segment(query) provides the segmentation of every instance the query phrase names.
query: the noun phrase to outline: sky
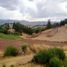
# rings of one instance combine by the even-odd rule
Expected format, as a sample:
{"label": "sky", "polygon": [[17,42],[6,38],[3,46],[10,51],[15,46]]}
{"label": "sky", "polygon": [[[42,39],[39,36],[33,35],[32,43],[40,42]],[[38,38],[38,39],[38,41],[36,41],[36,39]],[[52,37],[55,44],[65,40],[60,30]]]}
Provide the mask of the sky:
{"label": "sky", "polygon": [[45,20],[45,21],[49,19],[54,20],[52,21],[57,21],[62,19],[67,18],[67,0],[0,0],[0,19],[8,19],[23,20],[29,20],[34,21]]}

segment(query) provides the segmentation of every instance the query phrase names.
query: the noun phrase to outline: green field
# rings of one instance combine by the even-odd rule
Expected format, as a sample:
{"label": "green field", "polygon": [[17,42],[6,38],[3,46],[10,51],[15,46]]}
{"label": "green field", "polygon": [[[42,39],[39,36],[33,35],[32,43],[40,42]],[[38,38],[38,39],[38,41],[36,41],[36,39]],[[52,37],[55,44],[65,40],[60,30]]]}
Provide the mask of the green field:
{"label": "green field", "polygon": [[0,33],[0,39],[8,39],[13,40],[11,39],[16,40],[20,40],[21,39],[19,35],[10,34],[6,34]]}

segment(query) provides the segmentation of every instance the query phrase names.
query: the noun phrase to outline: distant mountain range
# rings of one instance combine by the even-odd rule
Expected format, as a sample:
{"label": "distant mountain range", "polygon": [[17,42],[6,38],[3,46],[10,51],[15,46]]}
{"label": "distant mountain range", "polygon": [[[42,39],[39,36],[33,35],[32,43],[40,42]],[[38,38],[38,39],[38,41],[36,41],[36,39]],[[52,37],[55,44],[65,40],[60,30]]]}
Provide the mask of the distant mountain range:
{"label": "distant mountain range", "polygon": [[9,20],[0,19],[0,25],[1,25],[5,23],[10,23],[19,22],[24,25],[31,26],[37,26],[35,25],[39,26],[37,25],[41,26],[42,25],[46,25],[47,22],[45,21],[33,21],[21,20],[11,20],[7,19]]}

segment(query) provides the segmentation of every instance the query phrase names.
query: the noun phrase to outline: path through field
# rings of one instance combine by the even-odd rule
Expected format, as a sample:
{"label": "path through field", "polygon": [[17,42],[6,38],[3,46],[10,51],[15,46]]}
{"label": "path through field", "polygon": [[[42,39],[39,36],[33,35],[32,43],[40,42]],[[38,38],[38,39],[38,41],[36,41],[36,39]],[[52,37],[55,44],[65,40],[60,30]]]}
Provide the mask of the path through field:
{"label": "path through field", "polygon": [[0,67],[3,66],[1,65],[5,63],[7,66],[7,67],[11,65],[16,65],[17,67],[21,65],[24,65],[30,62],[32,59],[34,55],[35,54],[32,54],[28,55],[16,57],[14,57],[3,59],[1,60],[0,58]]}

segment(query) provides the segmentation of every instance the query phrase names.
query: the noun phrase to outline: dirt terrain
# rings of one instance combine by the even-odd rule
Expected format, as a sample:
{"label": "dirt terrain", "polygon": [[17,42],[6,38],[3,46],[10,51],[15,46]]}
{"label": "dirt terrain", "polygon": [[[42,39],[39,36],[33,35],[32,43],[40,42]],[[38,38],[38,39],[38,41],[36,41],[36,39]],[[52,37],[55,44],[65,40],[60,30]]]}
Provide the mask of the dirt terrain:
{"label": "dirt terrain", "polygon": [[39,45],[43,46],[44,45],[46,47],[59,47],[65,49],[63,50],[67,50],[67,42],[63,42],[53,41],[42,40],[38,40],[28,39],[23,39],[21,40],[0,40],[0,50],[4,51],[2,50],[4,50],[6,46],[12,45],[18,47],[24,44],[25,43],[29,44],[30,45],[37,45],[35,46]]}
{"label": "dirt terrain", "polygon": [[8,67],[10,67],[10,65],[14,65],[14,66],[18,67],[22,65],[24,65],[30,62],[32,59],[34,55],[33,54],[22,56],[7,58],[1,60],[0,58],[0,67],[3,66],[1,65],[5,63],[7,66]]}
{"label": "dirt terrain", "polygon": [[42,40],[55,41],[57,41],[62,42],[60,41],[65,42],[63,41],[67,42],[67,27],[63,26],[62,27],[54,28],[43,32],[37,37],[33,39]]}

